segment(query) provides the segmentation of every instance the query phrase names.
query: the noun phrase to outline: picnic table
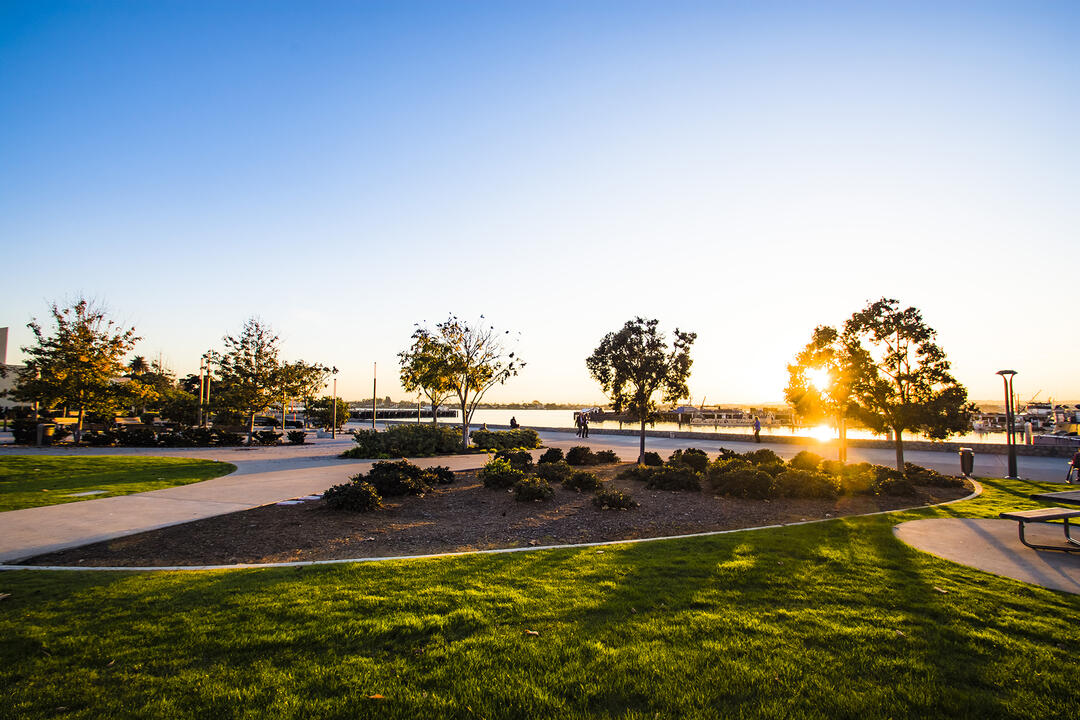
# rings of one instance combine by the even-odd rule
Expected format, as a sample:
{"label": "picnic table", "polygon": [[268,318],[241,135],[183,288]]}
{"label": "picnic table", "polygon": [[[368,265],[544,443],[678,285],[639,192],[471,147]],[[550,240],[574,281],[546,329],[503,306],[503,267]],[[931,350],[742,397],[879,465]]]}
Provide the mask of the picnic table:
{"label": "picnic table", "polygon": [[1032,494],[1028,496],[1032,499],[1049,501],[1057,504],[1080,505],[1080,490],[1073,490],[1069,491]]}
{"label": "picnic table", "polygon": [[[1019,528],[1019,538],[1022,544],[1035,550],[1053,550],[1067,552],[1080,552],[1080,541],[1072,538],[1070,534],[1070,518],[1080,517],[1080,510],[1056,507],[1004,512],[999,514],[999,518],[1017,521]],[[1066,545],[1053,545],[1035,544],[1028,541],[1025,536],[1025,528],[1028,523],[1053,523],[1058,520],[1062,520]],[[1054,493],[1058,496],[1062,493]]]}

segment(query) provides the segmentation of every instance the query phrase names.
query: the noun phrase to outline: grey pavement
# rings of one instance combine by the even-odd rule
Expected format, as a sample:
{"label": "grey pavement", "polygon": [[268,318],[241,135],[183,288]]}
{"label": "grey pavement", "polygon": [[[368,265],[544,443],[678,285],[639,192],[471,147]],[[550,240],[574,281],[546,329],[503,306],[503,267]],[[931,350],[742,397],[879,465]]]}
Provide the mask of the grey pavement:
{"label": "grey pavement", "polygon": [[[934,518],[911,521],[895,526],[894,533],[900,540],[920,550],[948,560],[998,575],[1049,588],[1080,595],[1080,554],[1030,549],[1019,542],[1017,522],[1002,519]],[[1029,523],[1026,532],[1028,540],[1037,544],[1065,545],[1061,524]]]}

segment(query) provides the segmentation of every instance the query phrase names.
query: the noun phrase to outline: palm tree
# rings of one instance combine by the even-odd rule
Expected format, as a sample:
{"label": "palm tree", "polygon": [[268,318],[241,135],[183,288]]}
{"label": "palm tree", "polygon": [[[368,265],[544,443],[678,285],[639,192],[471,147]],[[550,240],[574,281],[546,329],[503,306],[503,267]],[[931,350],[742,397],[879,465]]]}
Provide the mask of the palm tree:
{"label": "palm tree", "polygon": [[144,374],[150,370],[149,365],[143,356],[137,355],[132,358],[132,359],[127,366],[132,375],[139,375]]}

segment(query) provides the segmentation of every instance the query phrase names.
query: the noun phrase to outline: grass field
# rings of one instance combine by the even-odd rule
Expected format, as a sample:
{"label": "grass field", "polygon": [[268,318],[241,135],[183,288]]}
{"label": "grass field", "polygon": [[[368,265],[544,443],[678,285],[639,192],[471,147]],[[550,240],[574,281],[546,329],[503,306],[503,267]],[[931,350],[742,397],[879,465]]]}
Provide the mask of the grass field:
{"label": "grass field", "polygon": [[942,508],[711,537],[595,548],[429,560],[246,571],[167,573],[72,573],[21,571],[0,573],[0,642],[0,717],[322,718],[716,718],[720,717],[923,718],[1067,717],[1080,707],[1076,657],[1080,642],[1080,598],[985,574],[917,552],[894,539],[891,526],[902,520],[936,516],[992,516],[1001,509],[1034,506],[1025,496],[1039,485],[993,480],[983,497]]}
{"label": "grass field", "polygon": [[[227,463],[191,459],[131,456],[82,456],[0,455],[0,511],[13,510],[131,494],[202,481],[227,474],[235,470],[235,466]],[[69,495],[100,489],[106,492],[89,496],[73,497]]]}

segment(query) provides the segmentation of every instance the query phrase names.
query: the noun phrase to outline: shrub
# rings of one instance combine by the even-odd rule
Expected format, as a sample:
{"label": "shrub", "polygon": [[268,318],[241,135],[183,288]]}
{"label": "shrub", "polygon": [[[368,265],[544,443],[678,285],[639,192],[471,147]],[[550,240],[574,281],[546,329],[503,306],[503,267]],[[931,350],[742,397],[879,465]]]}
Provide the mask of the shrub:
{"label": "shrub", "polygon": [[192,446],[206,447],[211,445],[216,440],[220,440],[221,433],[210,428],[196,427],[191,427],[183,430],[178,434]]}
{"label": "shrub", "polygon": [[595,453],[595,459],[598,464],[615,464],[621,462],[621,460],[615,451],[609,449],[607,450],[602,450]]}
{"label": "shrub", "polygon": [[557,463],[564,460],[564,454],[561,449],[552,447],[547,449],[540,457],[537,464]]}
{"label": "shrub", "polygon": [[743,455],[744,459],[756,466],[761,466],[784,465],[783,459],[770,449],[763,448],[758,450],[748,452]]}
{"label": "shrub", "polygon": [[83,434],[82,441],[88,445],[98,447],[112,446],[117,442],[117,435],[115,431],[111,430],[103,430]]}
{"label": "shrub", "polygon": [[846,494],[862,494],[874,492],[877,479],[877,466],[865,462],[854,464],[849,464],[842,467],[840,476],[841,490]]}
{"label": "shrub", "polygon": [[382,497],[388,497],[408,495],[422,495],[431,489],[425,478],[425,470],[406,460],[398,461],[382,461],[374,463],[366,477],[358,475],[353,478],[354,483],[366,479]]}
{"label": "shrub", "polygon": [[920,466],[907,462],[904,466],[903,476],[914,485],[925,485],[941,487],[958,487],[963,485],[963,481],[959,478],[944,475],[934,470]]}
{"label": "shrub", "polygon": [[658,467],[662,465],[663,461],[661,457],[657,452],[648,451],[644,453],[643,459],[644,465],[652,467]]}
{"label": "shrub", "polygon": [[117,434],[118,442],[121,446],[140,447],[152,447],[157,445],[157,437],[155,432],[151,428],[133,427],[120,429]]}
{"label": "shrub", "polygon": [[168,431],[159,433],[157,438],[158,442],[161,446],[173,448],[176,447],[194,447],[195,443],[183,432],[177,432]]}
{"label": "shrub", "polygon": [[626,468],[618,473],[616,477],[621,480],[648,481],[657,469],[646,465],[638,464]]}
{"label": "shrub", "polygon": [[597,464],[596,457],[591,448],[586,446],[574,446],[566,454],[566,462],[573,466],[587,466]]}
{"label": "shrub", "polygon": [[815,453],[805,450],[798,452],[788,463],[793,468],[800,470],[811,471],[817,470],[823,462],[823,457]]}
{"label": "shrub", "polygon": [[219,446],[235,446],[243,444],[243,435],[239,433],[221,430],[223,431],[215,431],[215,444]]}
{"label": "shrub", "polygon": [[452,484],[456,477],[454,471],[445,466],[434,466],[424,470],[421,477],[423,481],[430,485],[437,484]]}
{"label": "shrub", "polygon": [[15,443],[23,445],[32,445],[36,443],[37,439],[37,432],[36,428],[37,424],[32,418],[19,418],[12,421],[9,426],[13,434]]}
{"label": "shrub", "polygon": [[752,499],[766,499],[772,495],[774,479],[771,475],[750,466],[742,468],[716,476],[713,486],[715,491],[725,495],[736,497]]}
{"label": "shrub", "polygon": [[516,501],[521,502],[540,501],[550,499],[554,494],[554,490],[546,480],[538,477],[523,477],[515,483],[513,487]]}
{"label": "shrub", "polygon": [[778,475],[775,479],[774,492],[780,496],[803,498],[835,498],[840,488],[840,483],[834,476],[803,469],[791,468]]}
{"label": "shrub", "polygon": [[492,458],[480,471],[479,475],[485,487],[491,489],[506,489],[514,486],[516,482],[524,477],[524,473],[514,468],[508,460]]}
{"label": "shrub", "polygon": [[601,482],[598,476],[594,473],[586,471],[573,471],[570,476],[563,481],[563,486],[578,492],[598,490],[601,486]]}
{"label": "shrub", "polygon": [[60,443],[73,434],[68,428],[60,425],[57,425],[54,431],[51,441],[45,440],[50,444],[55,444]]}
{"label": "shrub", "polygon": [[881,495],[908,496],[917,494],[913,484],[898,471],[882,466],[874,466],[877,473],[873,487],[875,494]]}
{"label": "shrub", "polygon": [[536,474],[541,478],[550,482],[564,482],[574,472],[571,466],[562,459],[557,462],[551,462],[538,464],[536,470]]}
{"label": "shrub", "polygon": [[496,431],[488,430],[476,430],[471,432],[470,437],[475,447],[499,450],[518,448],[537,448],[541,446],[540,438],[536,431],[531,429],[519,429],[515,430]]}
{"label": "shrub", "polygon": [[293,430],[287,432],[287,438],[289,443],[294,445],[305,444],[306,434],[303,430]]}
{"label": "shrub", "polygon": [[669,463],[665,464],[651,473],[646,486],[651,489],[674,491],[688,490],[693,491],[700,491],[701,487],[700,475],[685,465]]}
{"label": "shrub", "polygon": [[254,433],[253,438],[253,443],[263,446],[270,446],[277,445],[282,435],[272,430],[262,430]]}
{"label": "shrub", "polygon": [[531,454],[528,449],[522,448],[498,450],[494,458],[507,460],[514,468],[527,474],[533,468],[533,462]]}
{"label": "shrub", "polygon": [[843,474],[845,466],[845,463],[835,460],[823,460],[819,468],[819,470],[828,474],[839,476]]}
{"label": "shrub", "polygon": [[329,508],[336,510],[344,510],[356,512],[365,512],[379,509],[382,505],[380,496],[374,487],[368,482],[360,480],[333,486],[323,493],[323,500]]}
{"label": "shrub", "polygon": [[670,457],[668,462],[673,465],[683,465],[690,468],[698,473],[704,472],[709,461],[706,453],[700,449],[692,448],[687,448],[684,450],[678,449],[674,451]]}
{"label": "shrub", "polygon": [[356,430],[353,434],[357,446],[343,453],[341,457],[354,458],[402,457],[408,456],[417,457],[461,453],[461,430],[446,425],[417,424],[392,425],[384,431],[366,430]]}
{"label": "shrub", "polygon": [[640,505],[628,494],[613,488],[602,488],[596,492],[592,500],[594,506],[601,510],[606,509],[627,510],[635,508]]}

